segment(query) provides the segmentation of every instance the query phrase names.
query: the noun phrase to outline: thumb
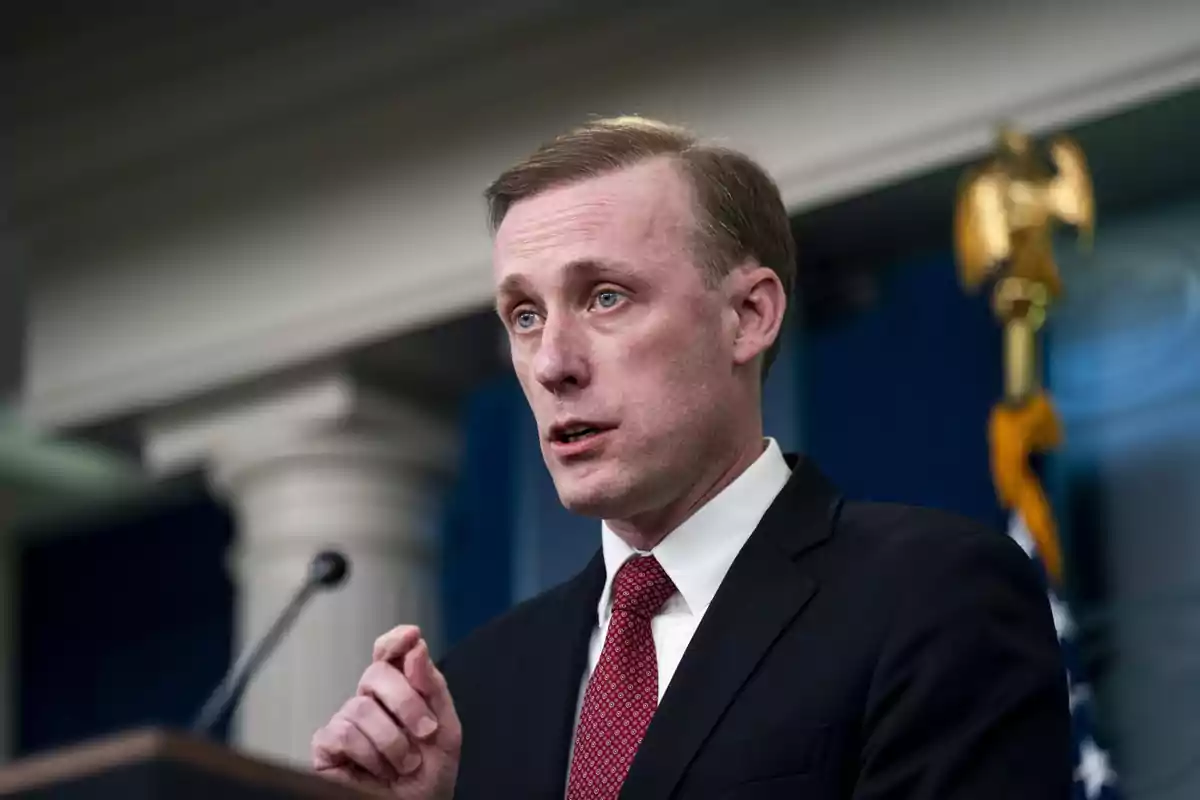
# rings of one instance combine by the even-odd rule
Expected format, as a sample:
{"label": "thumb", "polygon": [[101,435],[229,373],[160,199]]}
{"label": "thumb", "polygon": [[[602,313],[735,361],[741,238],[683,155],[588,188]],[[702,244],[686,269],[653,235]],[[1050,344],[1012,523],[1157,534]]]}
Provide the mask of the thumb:
{"label": "thumb", "polygon": [[424,697],[437,719],[444,724],[449,720],[458,720],[445,678],[432,661],[427,642],[422,639],[410,650],[405,654],[402,672],[413,688]]}

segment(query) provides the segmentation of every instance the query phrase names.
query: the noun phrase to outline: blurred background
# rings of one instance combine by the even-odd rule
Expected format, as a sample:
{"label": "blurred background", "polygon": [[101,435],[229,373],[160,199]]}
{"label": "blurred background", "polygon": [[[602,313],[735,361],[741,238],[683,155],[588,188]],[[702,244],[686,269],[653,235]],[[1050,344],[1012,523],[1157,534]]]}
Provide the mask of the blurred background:
{"label": "blurred background", "polygon": [[1099,217],[1095,248],[1084,255],[1065,237],[1058,252],[1067,292],[1046,333],[1046,378],[1066,424],[1066,445],[1041,464],[1065,538],[1069,597],[1103,735],[1130,798],[1200,797],[1200,7],[1194,0],[1035,0],[884,3],[657,2],[259,3],[17,2],[8,5],[4,59],[12,106],[0,125],[10,162],[0,234],[0,761],[150,723],[185,727],[236,655],[283,607],[315,550],[334,545],[352,560],[348,585],[315,601],[251,687],[236,721],[217,733],[247,751],[304,764],[311,734],[354,688],[376,635],[401,622],[420,622],[442,652],[470,630],[579,569],[598,545],[598,524],[563,512],[541,462],[531,417],[506,363],[502,333],[490,309],[489,246],[481,190],[499,170],[546,138],[591,116],[634,112],[682,123],[751,153],[775,176],[793,213],[801,263],[798,307],[766,393],[768,431],[788,450],[809,452],[850,496],[937,505],[1004,527],[988,470],[986,415],[1001,394],[1000,331],[983,297],[961,292],[950,247],[955,188],[964,170],[989,151],[996,123],[1008,120],[1038,136],[1067,131],[1082,144],[1094,175]]}

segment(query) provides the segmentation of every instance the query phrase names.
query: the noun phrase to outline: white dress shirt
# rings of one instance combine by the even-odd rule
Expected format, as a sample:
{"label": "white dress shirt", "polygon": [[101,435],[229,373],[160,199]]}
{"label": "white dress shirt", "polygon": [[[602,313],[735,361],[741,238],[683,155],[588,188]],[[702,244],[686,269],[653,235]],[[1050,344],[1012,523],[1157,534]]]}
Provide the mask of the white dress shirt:
{"label": "white dress shirt", "polygon": [[[731,565],[767,510],[789,479],[790,470],[776,441],[767,437],[765,450],[750,467],[666,537],[651,551],[677,589],[651,622],[658,667],[658,695],[661,699],[691,639]],[[599,600],[597,625],[592,634],[587,665],[578,699],[576,725],[588,681],[601,656],[611,614],[611,590],[615,573],[627,559],[638,554],[604,523],[602,527],[602,549],[606,570],[606,581]]]}

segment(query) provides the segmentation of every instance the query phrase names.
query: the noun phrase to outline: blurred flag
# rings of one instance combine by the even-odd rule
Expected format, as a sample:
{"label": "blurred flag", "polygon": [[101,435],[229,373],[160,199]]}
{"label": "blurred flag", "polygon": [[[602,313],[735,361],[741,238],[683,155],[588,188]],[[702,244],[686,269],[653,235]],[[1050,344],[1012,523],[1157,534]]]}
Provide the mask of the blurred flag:
{"label": "blurred flag", "polygon": [[[1079,657],[1075,623],[1057,588],[1064,585],[1064,563],[1053,510],[1030,459],[1034,454],[1050,452],[1063,442],[1063,430],[1048,393],[1043,388],[1037,336],[1063,286],[1054,259],[1054,228],[1061,223],[1077,227],[1082,245],[1089,246],[1096,217],[1092,181],[1081,147],[1069,137],[1057,136],[1041,154],[1028,134],[1007,125],[997,130],[995,152],[986,162],[968,170],[960,181],[954,208],[954,247],[960,282],[970,295],[989,284],[992,289],[992,311],[1002,324],[1004,399],[993,407],[988,426],[991,472],[999,503],[1010,512],[1009,535],[1019,543],[1045,576],[1048,598],[1066,666],[1073,736],[1075,800],[1117,800],[1116,775],[1094,733],[1093,698]],[[1045,162],[1052,162],[1055,168],[1046,172]]]}
{"label": "blurred flag", "polygon": [[[1118,788],[1116,774],[1112,767],[1108,752],[1096,739],[1092,690],[1083,671],[1076,638],[1076,627],[1068,606],[1053,589],[1048,588],[1048,598],[1066,665],[1072,723],[1074,762],[1073,800],[1120,800],[1123,796]],[[1008,533],[1041,568],[1041,562],[1033,539],[1021,513],[1011,514]]]}

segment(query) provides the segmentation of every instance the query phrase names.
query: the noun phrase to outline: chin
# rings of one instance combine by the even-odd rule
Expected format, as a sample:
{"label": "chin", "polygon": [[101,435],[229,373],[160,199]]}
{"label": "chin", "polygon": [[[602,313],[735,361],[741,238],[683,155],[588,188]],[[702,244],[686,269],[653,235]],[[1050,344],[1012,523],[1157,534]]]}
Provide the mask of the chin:
{"label": "chin", "polygon": [[608,519],[619,518],[623,515],[621,510],[625,506],[621,498],[608,493],[592,491],[579,491],[574,487],[558,491],[561,504],[569,511],[578,515],[600,519]]}
{"label": "chin", "polygon": [[619,519],[629,515],[632,507],[633,488],[627,480],[596,474],[585,476],[554,476],[556,488],[561,504],[568,510],[579,515],[601,519]]}

